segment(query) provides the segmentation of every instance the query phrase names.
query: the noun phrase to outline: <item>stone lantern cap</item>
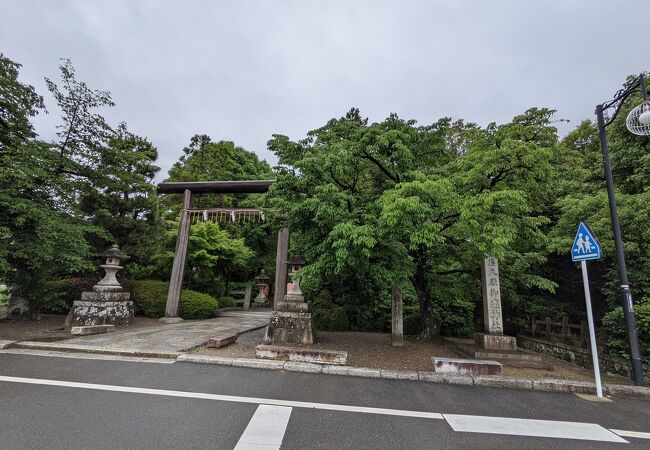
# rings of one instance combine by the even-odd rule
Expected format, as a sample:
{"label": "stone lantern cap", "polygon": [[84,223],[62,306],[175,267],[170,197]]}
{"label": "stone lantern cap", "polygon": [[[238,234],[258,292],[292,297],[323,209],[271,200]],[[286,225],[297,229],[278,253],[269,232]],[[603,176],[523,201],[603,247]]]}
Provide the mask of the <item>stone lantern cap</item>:
{"label": "stone lantern cap", "polygon": [[258,286],[262,285],[266,285],[270,279],[267,275],[266,277],[264,270],[262,268],[260,275],[256,276],[254,279],[256,283]]}
{"label": "stone lantern cap", "polygon": [[117,259],[121,261],[130,259],[131,257],[122,252],[117,244],[113,244],[110,248],[106,250],[102,253],[98,253],[97,256],[108,258]]}
{"label": "stone lantern cap", "polygon": [[287,262],[286,264],[289,266],[301,267],[305,265],[306,262],[299,251],[293,255],[291,257]]}

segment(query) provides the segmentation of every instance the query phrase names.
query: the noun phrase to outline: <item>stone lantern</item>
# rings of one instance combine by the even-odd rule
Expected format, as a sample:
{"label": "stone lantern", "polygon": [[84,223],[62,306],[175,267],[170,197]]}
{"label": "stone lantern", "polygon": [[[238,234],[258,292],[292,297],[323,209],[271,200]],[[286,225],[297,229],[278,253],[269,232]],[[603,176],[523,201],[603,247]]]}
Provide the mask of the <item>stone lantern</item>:
{"label": "stone lantern", "polygon": [[266,303],[267,299],[266,295],[264,293],[265,288],[268,286],[270,279],[265,273],[264,269],[262,269],[259,275],[254,278],[255,283],[259,288],[258,296],[254,299],[254,303],[258,305],[262,305]]}
{"label": "stone lantern", "polygon": [[295,279],[287,293],[282,300],[278,302],[276,309],[272,313],[269,325],[264,339],[265,343],[285,345],[289,344],[313,344],[315,336],[315,328],[313,323],[310,305],[306,303],[300,288],[300,279],[295,277],[301,268],[305,265],[305,261],[300,253],[296,253],[288,261],[289,272]]}
{"label": "stone lantern", "polygon": [[300,252],[297,252],[287,261],[288,271],[291,281],[288,286],[287,293],[293,296],[302,295],[300,287],[300,279],[295,276],[305,264],[305,261]]}
{"label": "stone lantern", "polygon": [[287,262],[288,267],[289,265],[289,274],[292,278],[305,264],[305,261],[300,252],[296,252]]}
{"label": "stone lantern", "polygon": [[94,286],[92,291],[86,291],[81,293],[81,300],[74,302],[65,324],[66,329],[75,326],[106,325],[130,325],[134,319],[134,310],[133,303],[130,299],[130,294],[123,289],[116,277],[117,272],[122,269],[121,262],[130,259],[115,244],[104,252],[96,255],[106,259],[105,263],[101,265],[105,272],[105,276]]}
{"label": "stone lantern", "polygon": [[98,292],[122,291],[122,287],[116,278],[117,272],[122,269],[121,262],[130,259],[130,257],[123,253],[119,248],[116,243],[104,252],[96,255],[98,256],[107,258],[105,264],[100,266],[105,270],[105,277],[97,283],[93,289]]}

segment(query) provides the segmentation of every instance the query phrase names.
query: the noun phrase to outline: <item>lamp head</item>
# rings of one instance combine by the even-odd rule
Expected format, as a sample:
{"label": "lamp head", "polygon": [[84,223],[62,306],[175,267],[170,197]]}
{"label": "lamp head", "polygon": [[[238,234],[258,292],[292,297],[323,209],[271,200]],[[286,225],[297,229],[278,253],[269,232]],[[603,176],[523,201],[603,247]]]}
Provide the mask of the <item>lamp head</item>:
{"label": "lamp head", "polygon": [[644,136],[650,136],[650,101],[645,100],[642,103],[631,110],[626,119],[626,126],[630,132],[637,135]]}

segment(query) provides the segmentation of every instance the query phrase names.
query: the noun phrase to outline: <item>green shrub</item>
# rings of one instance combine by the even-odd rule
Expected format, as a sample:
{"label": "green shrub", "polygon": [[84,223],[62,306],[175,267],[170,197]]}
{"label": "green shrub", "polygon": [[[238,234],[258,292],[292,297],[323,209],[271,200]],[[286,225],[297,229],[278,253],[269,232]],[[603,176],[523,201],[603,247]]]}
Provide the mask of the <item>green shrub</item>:
{"label": "green shrub", "polygon": [[[629,359],[629,346],[627,340],[627,331],[622,307],[619,306],[608,313],[604,316],[602,322],[604,327],[607,332],[607,338],[606,345],[609,353],[625,359]],[[650,364],[650,298],[642,298],[635,306],[635,311],[636,323],[638,332],[642,358],[646,364]]]}
{"label": "green shrub", "polygon": [[92,287],[96,284],[95,280],[84,278],[66,278],[46,283],[42,303],[40,307],[40,311],[46,313],[68,313],[74,301],[81,299],[81,293],[85,291],[92,291]]}
{"label": "green shrub", "polygon": [[420,310],[418,305],[411,306],[404,306],[403,311],[403,331],[404,335],[416,335],[421,333],[421,319]]}
{"label": "green shrub", "polygon": [[219,306],[218,302],[215,298],[205,294],[190,290],[183,290],[181,295],[180,310],[180,317],[190,320],[201,319],[207,319],[215,316]]}
{"label": "green shrub", "polygon": [[219,301],[219,307],[222,308],[232,307],[235,306],[235,298],[226,296],[224,297],[219,298],[218,303]]}
{"label": "green shrub", "polygon": [[330,304],[321,303],[316,309],[314,313],[314,319],[317,330],[328,331],[348,331],[350,327],[346,312],[343,307]]}
{"label": "green shrub", "polygon": [[[126,288],[130,291],[132,299],[134,303],[136,314],[141,314],[148,317],[164,317],[168,291],[168,282],[152,280],[134,280],[126,283]],[[184,319],[204,319],[214,317],[219,304],[216,299],[208,295],[187,289],[182,289],[179,310],[180,317]]]}
{"label": "green shrub", "polygon": [[131,299],[134,303],[135,313],[143,315],[147,317],[163,317],[165,313],[166,302],[169,283],[155,280],[131,280],[124,285],[131,295]]}
{"label": "green shrub", "polygon": [[5,303],[9,301],[8,289],[7,289],[6,285],[2,284],[0,284],[0,303]]}

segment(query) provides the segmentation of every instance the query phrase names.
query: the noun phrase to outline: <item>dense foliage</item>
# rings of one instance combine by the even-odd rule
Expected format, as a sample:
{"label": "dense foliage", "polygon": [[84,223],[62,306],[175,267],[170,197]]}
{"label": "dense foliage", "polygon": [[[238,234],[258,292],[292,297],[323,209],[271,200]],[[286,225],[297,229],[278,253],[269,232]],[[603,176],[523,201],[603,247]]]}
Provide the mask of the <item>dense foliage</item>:
{"label": "dense foliage", "polygon": [[380,328],[389,306],[388,292],[391,286],[401,286],[420,307],[423,333],[431,337],[443,329],[461,333],[473,329],[472,319],[479,288],[478,269],[482,255],[491,254],[503,259],[505,268],[517,264],[517,273],[511,277],[512,290],[532,288],[554,290],[555,284],[530,270],[533,263],[545,260],[540,251],[546,242],[542,227],[549,221],[540,214],[539,205],[551,176],[552,161],[557,153],[557,139],[549,121],[551,110],[532,110],[503,126],[491,126],[484,130],[473,125],[444,119],[432,125],[420,126],[392,115],[382,123],[370,124],[354,109],[345,116],[311,132],[303,142],[293,142],[283,136],[276,136],[268,144],[279,156],[278,182],[273,191],[272,206],[287,210],[294,241],[312,264],[304,271],[306,292],[330,291],[338,303],[346,308],[354,328]]}
{"label": "dense foliage", "polygon": [[[234,237],[230,232],[211,222],[198,222],[191,227],[186,260],[186,264],[190,268],[185,278],[186,284],[191,288],[217,295],[228,290],[229,283],[233,275],[246,270],[253,257],[253,251],[246,246],[243,238]],[[169,279],[175,248],[178,227],[178,223],[170,223],[164,252],[158,256],[160,269],[158,272],[163,279]]]}

